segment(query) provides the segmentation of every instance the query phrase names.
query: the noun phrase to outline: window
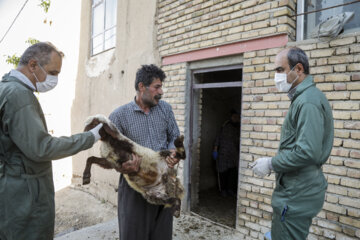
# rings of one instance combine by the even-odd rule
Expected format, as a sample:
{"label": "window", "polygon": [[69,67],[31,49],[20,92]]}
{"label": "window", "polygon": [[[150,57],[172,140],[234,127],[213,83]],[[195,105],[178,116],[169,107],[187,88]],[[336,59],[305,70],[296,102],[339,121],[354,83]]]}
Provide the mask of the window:
{"label": "window", "polygon": [[[356,2],[351,4],[328,9],[321,11],[307,14],[303,15],[297,17],[297,40],[302,40],[310,38],[310,34],[313,29],[322,21],[332,16],[340,14],[344,12],[354,12],[354,15],[349,22],[346,23],[344,27],[344,33],[351,32],[360,31],[360,2]],[[335,6],[350,3],[355,1],[353,0],[298,0],[297,9],[298,14],[311,11],[327,8]]]}
{"label": "window", "polygon": [[116,15],[117,11],[117,0],[92,0],[92,25],[91,48],[91,54],[94,55],[109,49],[115,47],[116,39],[116,23],[117,19]]}

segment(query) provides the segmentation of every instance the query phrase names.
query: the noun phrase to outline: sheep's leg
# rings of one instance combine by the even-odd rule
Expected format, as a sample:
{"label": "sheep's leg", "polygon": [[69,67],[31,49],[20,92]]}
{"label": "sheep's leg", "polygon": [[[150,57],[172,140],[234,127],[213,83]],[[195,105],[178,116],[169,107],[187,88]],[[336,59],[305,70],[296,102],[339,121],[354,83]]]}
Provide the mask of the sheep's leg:
{"label": "sheep's leg", "polygon": [[178,218],[180,216],[181,204],[181,200],[178,198],[173,198],[169,201],[171,201],[171,207],[173,214],[174,217]]}
{"label": "sheep's leg", "polygon": [[110,162],[109,162],[104,158],[100,158],[92,156],[87,159],[86,165],[85,169],[83,173],[83,185],[89,184],[90,183],[91,171],[91,165],[94,163],[100,166],[105,169],[112,169],[113,167]]}

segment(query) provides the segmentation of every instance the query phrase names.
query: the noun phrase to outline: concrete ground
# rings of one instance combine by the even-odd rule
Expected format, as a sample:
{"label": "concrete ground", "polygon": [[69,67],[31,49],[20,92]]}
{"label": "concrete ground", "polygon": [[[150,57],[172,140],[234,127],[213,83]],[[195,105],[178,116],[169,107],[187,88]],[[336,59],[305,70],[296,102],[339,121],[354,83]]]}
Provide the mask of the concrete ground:
{"label": "concrete ground", "polygon": [[[116,207],[105,201],[97,199],[88,193],[72,187],[68,187],[56,193],[56,213],[55,240],[119,240],[118,230],[117,215]],[[242,234],[232,228],[217,224],[211,221],[194,214],[190,215],[182,213],[179,219],[174,218],[173,240],[193,240],[197,239],[212,240],[226,240],[245,239]]]}

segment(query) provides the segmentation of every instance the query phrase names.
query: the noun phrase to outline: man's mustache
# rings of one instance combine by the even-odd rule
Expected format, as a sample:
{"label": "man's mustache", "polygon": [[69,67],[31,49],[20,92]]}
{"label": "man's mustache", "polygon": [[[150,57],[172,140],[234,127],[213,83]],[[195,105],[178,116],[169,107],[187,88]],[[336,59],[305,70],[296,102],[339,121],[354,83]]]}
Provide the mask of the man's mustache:
{"label": "man's mustache", "polygon": [[154,97],[156,100],[159,100],[163,97],[161,95],[157,95]]}

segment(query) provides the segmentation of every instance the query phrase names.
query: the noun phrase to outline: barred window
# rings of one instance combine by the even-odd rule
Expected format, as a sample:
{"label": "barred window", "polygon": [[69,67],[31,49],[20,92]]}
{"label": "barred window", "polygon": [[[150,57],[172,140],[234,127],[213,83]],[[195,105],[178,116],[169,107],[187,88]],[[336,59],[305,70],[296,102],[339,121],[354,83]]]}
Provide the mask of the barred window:
{"label": "barred window", "polygon": [[[354,15],[349,22],[344,25],[344,33],[359,31],[360,29],[360,2],[356,2],[351,4],[328,9],[316,12],[303,15],[297,17],[297,40],[302,40],[310,38],[310,34],[313,30],[320,22],[325,20],[332,16],[335,16],[342,13],[347,12],[354,12]],[[354,2],[354,0],[298,0],[297,14],[323,9],[331,7],[348,3]]]}
{"label": "barred window", "polygon": [[92,0],[92,25],[91,48],[91,55],[94,55],[115,47],[116,42],[116,38],[117,6],[117,0]]}

